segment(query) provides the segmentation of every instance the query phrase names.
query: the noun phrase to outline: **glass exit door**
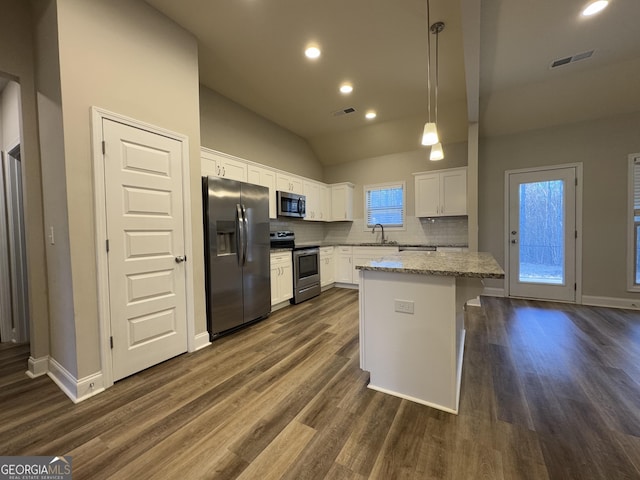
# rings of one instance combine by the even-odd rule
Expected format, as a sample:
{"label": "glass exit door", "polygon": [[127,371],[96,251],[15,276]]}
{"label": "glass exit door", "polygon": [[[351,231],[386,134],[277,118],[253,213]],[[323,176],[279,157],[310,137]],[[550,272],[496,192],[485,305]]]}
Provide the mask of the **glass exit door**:
{"label": "glass exit door", "polygon": [[576,169],[572,167],[509,174],[508,256],[509,260],[509,295],[552,300],[576,301]]}

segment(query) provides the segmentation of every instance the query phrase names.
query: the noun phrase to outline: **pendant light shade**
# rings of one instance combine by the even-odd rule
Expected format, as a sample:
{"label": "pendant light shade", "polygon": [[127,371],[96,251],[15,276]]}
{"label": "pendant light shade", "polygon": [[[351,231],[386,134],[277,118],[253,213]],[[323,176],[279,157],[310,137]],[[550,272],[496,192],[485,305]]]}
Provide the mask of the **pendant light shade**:
{"label": "pendant light shade", "polygon": [[439,143],[437,143],[431,147],[430,156],[430,160],[433,161],[441,160],[444,158],[443,147],[442,149],[442,144],[438,142]]}
{"label": "pendant light shade", "polygon": [[436,126],[435,122],[427,122],[424,127],[422,139],[422,145],[427,146],[434,145],[439,142]]}

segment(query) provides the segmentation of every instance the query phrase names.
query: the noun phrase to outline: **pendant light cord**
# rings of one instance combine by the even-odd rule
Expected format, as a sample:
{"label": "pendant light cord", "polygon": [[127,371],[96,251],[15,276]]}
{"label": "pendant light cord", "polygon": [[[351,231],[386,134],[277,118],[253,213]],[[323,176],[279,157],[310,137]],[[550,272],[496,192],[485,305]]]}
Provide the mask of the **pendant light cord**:
{"label": "pendant light cord", "polygon": [[436,31],[435,60],[435,121],[437,125],[438,119],[438,97],[439,75],[439,31]]}
{"label": "pendant light cord", "polygon": [[427,25],[427,77],[428,99],[428,122],[431,123],[431,75],[430,71],[431,59],[430,24],[430,1],[428,0],[426,1],[427,9],[426,15]]}

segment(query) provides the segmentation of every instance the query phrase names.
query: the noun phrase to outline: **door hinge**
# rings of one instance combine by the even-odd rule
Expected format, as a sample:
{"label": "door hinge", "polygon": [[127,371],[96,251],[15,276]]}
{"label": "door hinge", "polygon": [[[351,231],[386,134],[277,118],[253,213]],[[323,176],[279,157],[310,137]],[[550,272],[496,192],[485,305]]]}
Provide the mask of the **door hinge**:
{"label": "door hinge", "polygon": [[110,348],[113,349],[113,336],[110,336]]}
{"label": "door hinge", "polygon": [[103,155],[106,154],[106,143],[103,139],[102,144],[102,153]]}
{"label": "door hinge", "polygon": [[577,240],[578,237],[578,233],[576,229],[575,231],[575,237]]}
{"label": "door hinge", "polygon": [[577,291],[577,283],[574,283],[574,291]]}
{"label": "door hinge", "polygon": [[576,176],[575,181],[575,186],[578,186],[578,180]]}
{"label": "door hinge", "polygon": [[107,238],[106,243],[106,252],[109,252],[109,241]]}

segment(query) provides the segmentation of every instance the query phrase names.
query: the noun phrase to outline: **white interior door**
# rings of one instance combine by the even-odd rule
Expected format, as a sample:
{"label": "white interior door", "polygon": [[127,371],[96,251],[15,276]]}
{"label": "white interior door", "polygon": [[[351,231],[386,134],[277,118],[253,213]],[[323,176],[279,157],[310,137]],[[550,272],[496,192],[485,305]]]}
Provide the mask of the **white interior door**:
{"label": "white interior door", "polygon": [[177,140],[103,118],[105,192],[108,246],[109,300],[112,346],[113,379],[117,380],[187,351],[186,288],[184,262],[184,244],[181,143]]}
{"label": "white interior door", "polygon": [[533,298],[574,302],[576,297],[576,167],[508,173],[508,245],[509,295]]}

